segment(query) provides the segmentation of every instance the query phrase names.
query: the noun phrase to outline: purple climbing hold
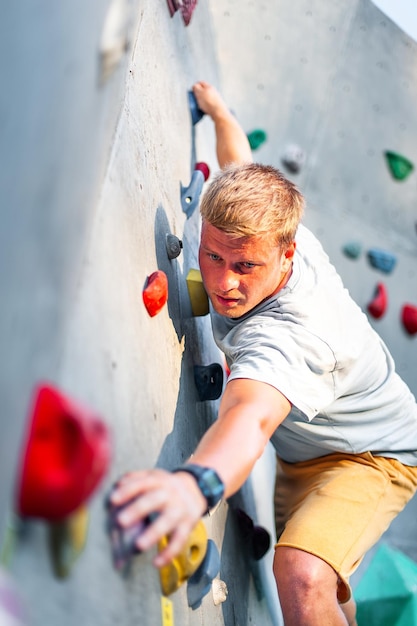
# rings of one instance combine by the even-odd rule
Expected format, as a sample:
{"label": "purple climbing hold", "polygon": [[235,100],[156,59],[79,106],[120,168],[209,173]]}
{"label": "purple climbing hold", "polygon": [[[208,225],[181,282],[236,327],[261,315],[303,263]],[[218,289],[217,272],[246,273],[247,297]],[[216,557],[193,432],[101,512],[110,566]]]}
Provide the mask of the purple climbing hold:
{"label": "purple climbing hold", "polygon": [[139,549],[136,546],[136,541],[150,523],[150,517],[128,528],[123,528],[118,521],[118,516],[124,507],[131,503],[130,502],[120,507],[112,505],[110,500],[111,492],[105,502],[108,513],[107,522],[107,531],[109,536],[112,554],[112,558],[115,569],[119,571],[126,570],[130,563],[133,556],[140,553]]}

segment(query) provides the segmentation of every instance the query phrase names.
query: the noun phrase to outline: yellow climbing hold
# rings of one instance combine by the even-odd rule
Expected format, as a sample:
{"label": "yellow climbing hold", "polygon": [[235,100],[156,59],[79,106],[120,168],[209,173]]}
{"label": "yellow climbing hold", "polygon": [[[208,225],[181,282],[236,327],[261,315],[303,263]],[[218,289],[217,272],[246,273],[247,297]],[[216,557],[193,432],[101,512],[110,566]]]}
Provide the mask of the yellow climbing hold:
{"label": "yellow climbing hold", "polygon": [[89,518],[89,511],[83,504],[79,509],[63,520],[58,522],[51,523],[49,527],[49,545],[53,571],[58,578],[66,578],[70,573],[73,565],[83,550],[86,542]]}
{"label": "yellow climbing hold", "polygon": [[193,316],[203,316],[209,314],[209,303],[207,294],[204,287],[200,271],[196,269],[190,269],[186,279],[188,291],[190,299]]}
{"label": "yellow climbing hold", "polygon": [[[162,593],[167,596],[173,593],[189,578],[194,574],[204,559],[207,549],[207,532],[204,523],[200,520],[190,535],[181,553],[171,561],[168,565],[161,567],[159,571]],[[169,539],[165,536],[158,544],[158,550],[161,551],[165,548]]]}

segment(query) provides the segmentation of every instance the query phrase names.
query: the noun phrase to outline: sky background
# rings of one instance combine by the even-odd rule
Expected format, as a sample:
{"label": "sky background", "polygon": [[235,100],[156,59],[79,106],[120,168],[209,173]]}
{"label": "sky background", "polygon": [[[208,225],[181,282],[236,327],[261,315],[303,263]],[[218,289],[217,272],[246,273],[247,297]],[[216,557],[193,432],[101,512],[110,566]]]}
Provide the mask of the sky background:
{"label": "sky background", "polygon": [[374,4],[379,8],[410,36],[417,41],[417,0],[373,0]]}

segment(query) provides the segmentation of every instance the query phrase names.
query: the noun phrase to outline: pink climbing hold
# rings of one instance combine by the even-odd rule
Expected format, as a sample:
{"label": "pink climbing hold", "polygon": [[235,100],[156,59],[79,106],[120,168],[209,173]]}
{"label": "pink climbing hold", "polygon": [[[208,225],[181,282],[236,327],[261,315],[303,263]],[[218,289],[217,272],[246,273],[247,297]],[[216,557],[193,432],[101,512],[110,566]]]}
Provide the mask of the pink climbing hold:
{"label": "pink climbing hold", "polygon": [[204,162],[197,162],[195,166],[195,170],[198,170],[202,172],[204,177],[204,180],[207,181],[210,175],[210,170],[208,165]]}
{"label": "pink climbing hold", "polygon": [[170,16],[173,17],[177,10],[180,10],[185,26],[188,26],[191,20],[192,15],[197,3],[197,0],[167,0]]}
{"label": "pink climbing hold", "polygon": [[148,277],[143,293],[143,301],[149,315],[152,317],[158,314],[166,303],[168,298],[168,282],[166,274],[162,270],[157,270]]}
{"label": "pink climbing hold", "polygon": [[402,311],[402,321],[405,328],[407,332],[411,335],[417,334],[417,306],[409,304],[404,304]]}
{"label": "pink climbing hold", "polygon": [[368,311],[374,318],[378,319],[382,317],[386,311],[388,298],[386,289],[383,283],[378,283],[375,290],[374,297],[367,307]]}

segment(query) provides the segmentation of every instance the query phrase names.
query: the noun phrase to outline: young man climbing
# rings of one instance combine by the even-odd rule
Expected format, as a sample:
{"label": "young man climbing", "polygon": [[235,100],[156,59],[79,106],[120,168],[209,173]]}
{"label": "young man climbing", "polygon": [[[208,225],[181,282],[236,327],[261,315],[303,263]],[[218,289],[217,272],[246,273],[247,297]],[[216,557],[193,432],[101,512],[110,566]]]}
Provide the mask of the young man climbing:
{"label": "young man climbing", "polygon": [[120,514],[120,523],[126,527],[154,512],[159,513],[138,541],[138,548],[147,550],[168,533],[169,546],[154,559],[157,566],[165,565],[177,554],[199,518],[221,498],[230,496],[241,487],[270,439],[276,449],[278,462],[276,501],[278,536],[274,561],[274,570],[285,626],[330,626],[356,625],[355,606],[349,585],[349,576],[412,496],[417,486],[417,405],[414,397],[395,371],[393,360],[383,343],[349,295],[316,238],[300,222],[305,201],[296,187],[275,168],[253,163],[247,137],[213,86],[200,81],[193,88],[199,107],[213,119],[216,134],[218,159],[221,169],[205,193],[201,203],[202,226],[199,258],[201,273],[212,307],[212,323],[215,340],[226,356],[231,371],[220,404],[218,418],[205,434],[189,462],[173,472],[156,469],[134,472],[122,477],[111,499],[116,506],[129,503]]}

